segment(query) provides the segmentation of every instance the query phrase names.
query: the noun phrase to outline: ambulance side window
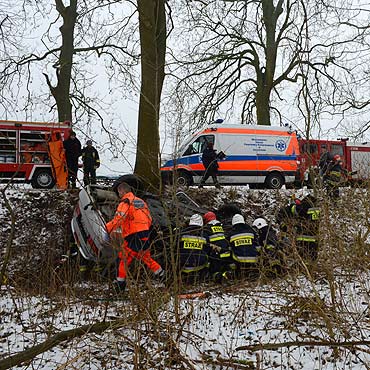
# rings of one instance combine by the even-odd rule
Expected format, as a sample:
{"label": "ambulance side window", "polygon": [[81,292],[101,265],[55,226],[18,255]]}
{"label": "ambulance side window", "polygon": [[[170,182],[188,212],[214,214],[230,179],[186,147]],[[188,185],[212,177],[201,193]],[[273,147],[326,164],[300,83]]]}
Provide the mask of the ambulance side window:
{"label": "ambulance side window", "polygon": [[202,153],[206,147],[209,141],[210,142],[214,143],[215,138],[214,135],[203,135],[199,137],[191,144],[190,144],[186,151],[184,152],[183,156],[189,155]]}

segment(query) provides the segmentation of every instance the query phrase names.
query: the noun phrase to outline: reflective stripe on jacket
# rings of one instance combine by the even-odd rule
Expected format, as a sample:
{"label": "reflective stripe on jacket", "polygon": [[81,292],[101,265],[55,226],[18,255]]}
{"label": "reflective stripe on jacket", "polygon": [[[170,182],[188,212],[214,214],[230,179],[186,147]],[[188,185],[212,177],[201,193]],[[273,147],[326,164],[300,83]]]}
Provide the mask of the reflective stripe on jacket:
{"label": "reflective stripe on jacket", "polygon": [[127,236],[137,233],[149,230],[152,222],[152,219],[147,204],[142,199],[137,197],[131,192],[124,195],[117,208],[114,218],[106,224],[106,226],[108,233],[114,233],[122,238],[127,238]]}
{"label": "reflective stripe on jacket", "polygon": [[207,240],[203,234],[202,228],[195,226],[187,226],[182,232],[179,241],[179,249],[180,263],[181,271],[186,272],[195,272],[207,267],[208,265],[208,257],[207,253],[208,251]]}
{"label": "reflective stripe on jacket", "polygon": [[233,227],[229,236],[231,250],[233,259],[238,262],[243,263],[256,263],[258,255],[257,244],[256,236],[253,230],[249,225],[243,224],[237,224],[233,226]]}

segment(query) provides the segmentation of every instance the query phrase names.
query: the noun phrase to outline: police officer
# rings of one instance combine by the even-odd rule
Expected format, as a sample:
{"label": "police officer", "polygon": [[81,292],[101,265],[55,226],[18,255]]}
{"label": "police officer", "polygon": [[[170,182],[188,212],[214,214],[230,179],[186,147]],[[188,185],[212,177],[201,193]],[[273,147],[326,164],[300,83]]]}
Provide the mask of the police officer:
{"label": "police officer", "polygon": [[117,240],[121,246],[121,250],[118,255],[119,259],[119,264],[117,274],[117,279],[114,283],[114,289],[118,292],[124,292],[126,286],[127,270],[134,258],[142,262],[158,277],[164,276],[164,272],[161,266],[155,260],[151,258],[150,249],[150,243],[149,238],[150,234],[149,230],[151,226],[152,220],[147,204],[142,199],[135,196],[132,192],[131,188],[128,184],[124,182],[118,185],[117,190],[119,196],[121,200],[117,208],[114,218],[106,224],[106,228],[111,238]]}
{"label": "police officer", "polygon": [[193,214],[189,221],[189,225],[182,230],[179,242],[179,260],[181,273],[185,276],[188,281],[193,280],[198,276],[205,277],[209,266],[208,255],[209,249],[207,244],[207,240],[204,234],[203,227],[203,221],[202,216],[198,214]]}
{"label": "police officer", "polygon": [[256,269],[257,267],[258,252],[257,247],[257,238],[255,233],[252,227],[246,224],[244,218],[241,214],[235,214],[232,219],[232,228],[229,235],[229,239],[231,250],[231,254],[233,259],[236,263],[236,265],[239,269],[242,268]]}
{"label": "police officer", "polygon": [[204,228],[204,233],[210,248],[209,249],[209,259],[210,263],[209,270],[211,276],[215,281],[220,282],[224,279],[230,279],[232,274],[230,266],[231,260],[230,261],[231,254],[228,241],[225,236],[223,227],[220,221],[217,220],[214,212],[207,212],[203,217],[205,225]]}
{"label": "police officer", "polygon": [[83,180],[85,186],[91,184],[96,184],[96,169],[99,168],[100,164],[99,154],[92,144],[92,140],[87,140],[86,147],[82,149],[82,156],[84,176]]}

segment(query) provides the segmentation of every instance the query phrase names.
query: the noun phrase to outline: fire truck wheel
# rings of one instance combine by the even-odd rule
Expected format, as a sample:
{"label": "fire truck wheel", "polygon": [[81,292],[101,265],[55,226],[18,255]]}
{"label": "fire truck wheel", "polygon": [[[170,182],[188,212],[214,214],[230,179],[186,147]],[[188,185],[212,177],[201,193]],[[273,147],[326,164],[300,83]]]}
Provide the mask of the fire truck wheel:
{"label": "fire truck wheel", "polygon": [[31,183],[32,187],[38,189],[51,189],[55,184],[55,182],[53,178],[50,170],[46,169],[41,169],[37,170],[32,178]]}
{"label": "fire truck wheel", "polygon": [[284,183],[284,179],[279,173],[275,172],[274,172],[272,173],[271,173],[266,177],[265,184],[267,188],[272,189],[280,189]]}

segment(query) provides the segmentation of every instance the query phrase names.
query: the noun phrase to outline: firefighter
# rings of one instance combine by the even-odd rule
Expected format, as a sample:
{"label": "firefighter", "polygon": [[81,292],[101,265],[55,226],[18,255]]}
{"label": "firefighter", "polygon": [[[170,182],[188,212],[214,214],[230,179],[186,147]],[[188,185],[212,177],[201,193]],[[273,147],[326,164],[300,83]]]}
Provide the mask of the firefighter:
{"label": "firefighter", "polygon": [[252,225],[257,231],[257,237],[259,248],[259,254],[261,266],[267,273],[272,273],[274,274],[281,271],[281,254],[279,248],[278,238],[276,233],[274,229],[268,223],[266,219],[262,217],[258,217],[260,218],[255,219]]}
{"label": "firefighter", "polygon": [[331,198],[339,198],[340,193],[339,191],[339,187],[344,184],[347,180],[348,173],[343,167],[343,163],[340,156],[338,154],[333,157],[333,159],[328,166],[326,173],[324,177],[324,181],[328,193]]}
{"label": "firefighter", "polygon": [[84,176],[83,180],[85,186],[91,184],[96,184],[96,169],[100,167],[100,162],[99,155],[97,151],[92,144],[92,140],[87,140],[86,147],[82,149],[82,156]]}
{"label": "firefighter", "polygon": [[70,186],[74,189],[76,188],[77,175],[78,171],[78,159],[81,155],[81,144],[79,140],[78,140],[74,131],[70,131],[69,138],[63,142],[63,146],[64,146],[67,164],[68,170],[68,181]]}
{"label": "firefighter", "polygon": [[229,237],[232,258],[236,264],[236,266],[239,271],[243,268],[247,268],[250,270],[257,269],[258,250],[257,249],[257,240],[256,235],[252,227],[246,224],[244,218],[241,214],[235,214],[232,219],[232,228]]}
{"label": "firefighter", "polygon": [[[209,177],[211,176],[213,180],[215,187],[219,189],[221,188],[217,178],[218,170],[219,164],[218,166],[218,161],[219,157],[216,151],[213,146],[213,142],[208,142],[206,147],[203,152],[202,157],[202,162],[205,169],[205,172],[203,176],[199,185],[199,188],[203,188],[203,186]],[[222,156],[223,152],[219,154]]]}
{"label": "firefighter", "polygon": [[202,216],[198,214],[193,214],[189,221],[189,225],[183,229],[180,236],[179,253],[180,271],[185,276],[188,281],[195,280],[196,278],[205,277],[209,266],[208,257],[209,247],[208,249],[207,240],[204,234],[203,227],[203,221]]}
{"label": "firefighter", "polygon": [[149,230],[152,223],[152,219],[147,205],[142,199],[135,196],[132,191],[131,187],[126,183],[122,182],[116,189],[121,200],[117,208],[114,218],[106,224],[107,231],[110,235],[111,239],[116,240],[120,243],[121,250],[118,255],[119,259],[117,278],[114,282],[114,289],[118,292],[124,292],[126,287],[127,270],[134,258],[142,262],[159,278],[164,277],[164,272],[162,268],[151,256],[150,251]]}
{"label": "firefighter", "polygon": [[318,257],[319,239],[319,230],[320,210],[316,205],[317,201],[314,197],[307,193],[303,193],[300,197],[293,196],[293,200],[290,204],[279,211],[277,221],[279,222],[283,236],[284,236],[287,244],[290,239],[290,245],[294,244],[295,245],[300,256],[307,262],[315,261]]}
{"label": "firefighter", "polygon": [[205,224],[204,231],[209,247],[209,263],[210,261],[209,272],[214,281],[220,282],[225,279],[229,279],[231,277],[232,273],[230,266],[231,261],[230,259],[231,255],[228,241],[225,236],[222,224],[216,218],[215,212],[208,212],[202,216]]}

